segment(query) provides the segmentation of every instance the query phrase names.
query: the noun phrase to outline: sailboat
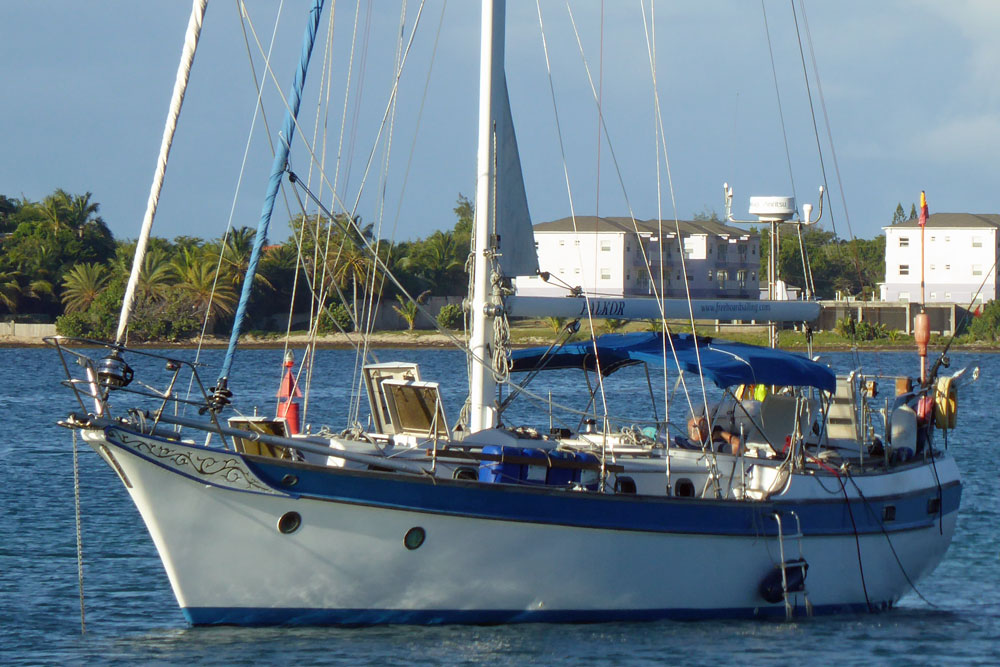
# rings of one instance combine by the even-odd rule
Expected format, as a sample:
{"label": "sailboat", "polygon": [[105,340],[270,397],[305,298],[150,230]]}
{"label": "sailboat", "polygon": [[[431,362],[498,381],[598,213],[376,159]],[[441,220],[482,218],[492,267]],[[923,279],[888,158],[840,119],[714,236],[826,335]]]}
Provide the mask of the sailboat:
{"label": "sailboat", "polygon": [[[940,563],[953,536],[963,486],[954,460],[934,437],[955,427],[957,390],[976,370],[941,376],[939,363],[917,380],[900,378],[883,414],[885,432],[878,438],[871,429],[875,380],[858,372],[839,378],[829,367],[799,354],[665,331],[611,335],[512,352],[502,333],[508,317],[547,315],[636,319],[677,317],[807,322],[819,314],[815,302],[674,301],[652,298],[535,298],[511,295],[510,279],[538,272],[504,71],[504,1],[483,0],[478,169],[471,289],[468,410],[458,425],[448,422],[439,387],[416,363],[370,363],[362,371],[371,414],[368,427],[335,434],[298,433],[288,409],[275,418],[235,414],[229,379],[246,299],[241,304],[226,359],[214,387],[191,362],[113,342],[96,352],[64,337],[49,339],[60,355],[78,408],[59,423],[77,432],[113,469],[143,517],[183,614],[192,625],[579,622],[667,619],[779,617],[888,609]],[[532,390],[521,374],[576,369],[604,384],[620,369],[643,364],[716,385],[728,398],[691,428],[663,416],[644,428],[585,418],[578,429],[507,423],[506,401]],[[285,176],[298,101],[323,2],[314,1],[262,218],[269,218],[277,185]],[[737,441],[731,449],[713,441],[720,423]],[[263,239],[260,235],[244,284],[246,298]],[[287,382],[282,391],[290,401],[296,387]]]}

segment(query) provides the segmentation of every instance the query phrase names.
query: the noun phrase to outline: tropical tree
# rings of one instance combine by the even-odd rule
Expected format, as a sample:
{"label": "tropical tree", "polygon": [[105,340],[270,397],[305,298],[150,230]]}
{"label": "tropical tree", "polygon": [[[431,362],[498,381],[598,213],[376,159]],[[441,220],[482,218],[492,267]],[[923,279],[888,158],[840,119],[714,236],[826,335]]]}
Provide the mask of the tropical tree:
{"label": "tropical tree", "polygon": [[555,317],[553,316],[544,318],[545,323],[551,328],[554,334],[559,334],[562,330],[568,320],[563,317]]}
{"label": "tropical tree", "polygon": [[197,314],[208,322],[208,329],[211,330],[218,318],[233,314],[237,300],[237,292],[227,271],[217,276],[217,265],[214,261],[191,252],[185,252],[178,256],[172,264],[177,279],[176,288],[188,298]]}
{"label": "tropical tree", "polygon": [[614,333],[620,330],[627,324],[627,320],[619,319],[615,319],[604,319],[604,328],[607,333]]}
{"label": "tropical tree", "polygon": [[401,295],[397,295],[396,298],[400,305],[392,305],[393,310],[403,318],[407,325],[408,330],[412,331],[415,326],[415,322],[419,313],[417,303],[406,299]]}
{"label": "tropical tree", "polygon": [[67,313],[84,311],[88,309],[96,298],[106,286],[110,277],[108,269],[103,265],[95,263],[85,263],[76,265],[63,276],[63,290],[61,299]]}
{"label": "tropical tree", "polygon": [[15,271],[2,271],[0,274],[0,304],[10,313],[16,313],[21,294],[21,288],[19,280],[19,273]]}
{"label": "tropical tree", "polygon": [[411,251],[401,262],[401,267],[414,273],[435,294],[451,295],[460,294],[465,291],[464,269],[467,256],[467,248],[463,248],[457,241],[453,232],[438,230],[420,243],[413,244]]}

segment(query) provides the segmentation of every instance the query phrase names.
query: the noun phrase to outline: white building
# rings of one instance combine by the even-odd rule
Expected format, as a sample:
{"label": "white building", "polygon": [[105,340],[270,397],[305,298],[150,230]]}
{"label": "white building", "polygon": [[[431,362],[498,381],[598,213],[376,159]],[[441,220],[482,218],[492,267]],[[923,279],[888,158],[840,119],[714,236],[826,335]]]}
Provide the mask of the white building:
{"label": "white building", "polygon": [[[956,303],[962,305],[973,303],[973,298],[982,285],[982,290],[975,299],[976,305],[997,299],[997,258],[1000,251],[1000,214],[937,213],[929,216],[924,232],[924,303]],[[921,302],[921,228],[914,218],[905,222],[883,228],[886,236],[885,262],[886,266],[885,282],[880,285],[881,301]]]}
{"label": "white building", "polygon": [[655,284],[663,284],[662,294],[668,297],[685,297],[685,286],[681,266],[682,247],[691,298],[733,298],[756,299],[759,295],[759,235],[712,221],[681,221],[679,225],[682,244],[678,245],[675,221],[633,221],[629,218],[586,217],[567,218],[535,225],[534,231],[540,271],[549,275],[547,282],[540,277],[522,277],[517,279],[517,293],[524,295],[566,295],[576,287],[593,296],[653,296]]}

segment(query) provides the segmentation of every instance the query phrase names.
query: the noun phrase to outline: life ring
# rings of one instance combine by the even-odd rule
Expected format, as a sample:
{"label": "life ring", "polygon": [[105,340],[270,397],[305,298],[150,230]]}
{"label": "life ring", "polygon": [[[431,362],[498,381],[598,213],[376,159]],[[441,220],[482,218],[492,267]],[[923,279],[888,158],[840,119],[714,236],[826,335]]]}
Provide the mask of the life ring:
{"label": "life ring", "polygon": [[935,426],[939,429],[954,429],[956,425],[957,409],[957,392],[952,382],[952,378],[938,378],[935,388],[935,402],[934,406]]}

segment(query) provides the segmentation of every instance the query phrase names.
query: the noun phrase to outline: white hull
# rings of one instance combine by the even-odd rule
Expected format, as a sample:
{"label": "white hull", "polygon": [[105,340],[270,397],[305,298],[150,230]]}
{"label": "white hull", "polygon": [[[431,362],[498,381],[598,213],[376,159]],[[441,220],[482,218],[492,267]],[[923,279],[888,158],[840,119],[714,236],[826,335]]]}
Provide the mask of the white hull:
{"label": "white hull", "polygon": [[[170,443],[168,457],[154,439],[133,436],[125,444],[95,429],[84,435],[121,473],[158,549],[179,604],[194,624],[581,621],[636,619],[785,615],[784,603],[767,603],[758,591],[762,581],[781,560],[771,512],[777,504],[674,499],[678,512],[697,506],[756,508],[761,527],[757,534],[717,534],[586,527],[514,520],[492,520],[460,512],[448,513],[286,495],[257,478],[237,455]],[[806,585],[809,599],[818,613],[886,608],[897,600],[941,561],[953,534],[958,499],[942,518],[913,529],[855,534],[814,534],[803,524],[802,550],[809,567]],[[879,496],[876,486],[898,484],[902,477],[922,474],[920,470],[858,479],[870,500]],[[301,514],[302,526],[290,536],[278,531],[277,520],[290,510]],[[403,536],[417,525],[426,531],[426,542],[414,551],[404,547]],[[950,459],[937,461],[942,484],[958,476]],[[609,496],[580,493],[608,500],[607,511],[627,511],[628,505]],[[329,469],[317,473],[333,477],[374,475]],[[785,537],[786,559],[797,555],[798,541]],[[828,511],[844,513],[846,505],[833,503]],[[804,612],[802,595],[796,595],[797,614]],[[794,532],[794,523],[785,521],[786,532]],[[863,581],[857,560],[860,547]],[[661,506],[670,513],[670,499]]]}

